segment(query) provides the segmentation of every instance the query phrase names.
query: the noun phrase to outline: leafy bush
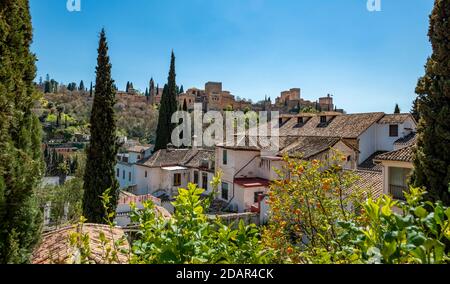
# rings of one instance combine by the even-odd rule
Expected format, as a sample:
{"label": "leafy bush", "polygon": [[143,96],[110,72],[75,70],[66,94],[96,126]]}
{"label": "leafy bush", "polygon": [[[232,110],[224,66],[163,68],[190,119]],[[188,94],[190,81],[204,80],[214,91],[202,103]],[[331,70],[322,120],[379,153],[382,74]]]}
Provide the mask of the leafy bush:
{"label": "leafy bush", "polygon": [[270,252],[265,249],[260,241],[258,228],[254,225],[247,226],[241,221],[237,229],[232,229],[233,226],[228,226],[216,221],[209,219],[205,212],[208,201],[200,198],[204,191],[192,184],[188,184],[188,189],[179,189],[179,194],[174,204],[176,211],[172,218],[167,220],[155,212],[152,203],[147,203],[144,210],[136,210],[131,219],[139,225],[138,240],[132,245],[132,262],[139,264],[221,264],[262,264],[271,262]]}
{"label": "leafy bush", "polygon": [[398,264],[408,263],[417,264],[436,264],[449,263],[448,247],[446,247],[450,240],[450,208],[444,207],[441,202],[433,203],[424,201],[425,190],[410,188],[410,194],[406,194],[407,202],[402,204],[386,196],[376,201],[369,199],[364,205],[364,209],[360,218],[364,225],[359,225],[355,222],[340,222],[341,227],[347,232],[340,239],[347,242],[347,251],[353,251],[356,260],[365,263],[375,263]]}
{"label": "leafy bush", "polygon": [[268,202],[271,210],[271,218],[269,224],[264,233],[264,240],[266,245],[276,250],[278,262],[298,263],[323,262],[337,263],[342,258],[341,253],[343,244],[339,241],[338,236],[343,233],[337,223],[341,220],[349,221],[356,219],[356,212],[352,208],[359,205],[364,199],[362,190],[352,186],[357,179],[352,172],[343,170],[340,165],[344,158],[337,154],[328,161],[306,161],[299,159],[284,158],[286,166],[279,172],[280,180],[273,183],[269,193],[270,198]]}

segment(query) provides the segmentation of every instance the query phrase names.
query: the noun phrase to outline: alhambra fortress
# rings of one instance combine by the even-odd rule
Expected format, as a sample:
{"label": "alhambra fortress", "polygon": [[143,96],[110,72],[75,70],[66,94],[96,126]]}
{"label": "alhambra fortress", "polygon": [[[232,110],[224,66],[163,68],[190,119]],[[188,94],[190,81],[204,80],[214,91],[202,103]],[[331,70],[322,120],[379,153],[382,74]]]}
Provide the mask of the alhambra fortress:
{"label": "alhambra fortress", "polygon": [[[324,97],[320,97],[317,101],[313,102],[302,98],[300,88],[293,88],[289,90],[281,92],[280,96],[273,102],[271,98],[266,96],[264,100],[254,103],[248,100],[237,98],[228,91],[224,90],[221,82],[207,82],[203,89],[191,88],[179,94],[177,98],[179,107],[186,105],[189,111],[193,110],[195,104],[201,104],[204,111],[240,110],[267,111],[278,111],[283,114],[294,113],[298,113],[303,109],[322,111],[334,111],[343,113],[344,110],[335,108],[332,95],[328,95]],[[160,104],[163,92],[163,88],[156,87],[152,78],[149,85],[149,95],[146,99],[149,104],[156,105]],[[138,92],[131,88],[128,92],[118,92],[118,96],[136,96],[136,99],[143,99],[143,96],[138,96]]]}

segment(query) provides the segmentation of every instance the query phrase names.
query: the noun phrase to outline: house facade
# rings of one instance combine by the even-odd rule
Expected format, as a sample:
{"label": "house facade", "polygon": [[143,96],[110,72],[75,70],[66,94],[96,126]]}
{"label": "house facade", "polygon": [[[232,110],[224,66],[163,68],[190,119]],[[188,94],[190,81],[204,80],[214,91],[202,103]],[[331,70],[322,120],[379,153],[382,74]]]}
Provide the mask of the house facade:
{"label": "house facade", "polygon": [[413,161],[414,149],[416,141],[416,135],[412,134],[397,141],[394,146],[395,150],[390,152],[379,155],[374,160],[382,166],[383,182],[383,193],[392,197],[397,200],[406,201],[404,192],[409,192],[409,180],[414,168]]}

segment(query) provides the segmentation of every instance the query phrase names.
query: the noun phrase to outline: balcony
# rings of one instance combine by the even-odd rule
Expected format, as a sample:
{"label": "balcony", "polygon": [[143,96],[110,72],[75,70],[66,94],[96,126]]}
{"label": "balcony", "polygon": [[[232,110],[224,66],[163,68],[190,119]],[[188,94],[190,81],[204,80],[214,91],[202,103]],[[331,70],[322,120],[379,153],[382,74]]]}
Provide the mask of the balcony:
{"label": "balcony", "polygon": [[390,185],[389,188],[389,192],[391,196],[395,199],[403,201],[406,201],[406,198],[404,192],[409,192],[409,188],[405,186]]}

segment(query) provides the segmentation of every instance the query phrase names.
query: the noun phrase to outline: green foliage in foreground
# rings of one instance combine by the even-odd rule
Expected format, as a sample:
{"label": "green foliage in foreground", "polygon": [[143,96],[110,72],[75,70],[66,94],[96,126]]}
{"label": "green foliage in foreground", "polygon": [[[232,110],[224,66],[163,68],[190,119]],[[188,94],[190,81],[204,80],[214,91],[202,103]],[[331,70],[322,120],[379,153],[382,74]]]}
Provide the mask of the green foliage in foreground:
{"label": "green foliage in foreground", "polygon": [[139,226],[138,240],[132,245],[132,263],[145,264],[253,264],[270,263],[270,253],[261,245],[259,231],[255,225],[245,226],[242,221],[235,230],[232,226],[225,225],[216,220],[210,220],[205,213],[208,201],[200,199],[204,191],[191,184],[185,189],[179,189],[179,195],[174,203],[176,212],[169,221],[156,214],[152,204],[147,202],[144,211],[136,210],[132,218]]}
{"label": "green foliage in foreground", "polygon": [[[450,242],[450,208],[443,206],[442,202],[433,203],[422,201],[426,192],[423,190],[411,188],[411,194],[406,194],[407,202],[402,204],[385,196],[377,201],[370,199],[365,203],[362,217],[365,222],[365,226],[359,226],[354,222],[340,223],[347,233],[340,238],[347,243],[346,249],[352,259],[363,263],[410,264],[437,264],[450,263],[449,248],[445,246]],[[396,213],[396,208],[401,208],[402,213]]]}

